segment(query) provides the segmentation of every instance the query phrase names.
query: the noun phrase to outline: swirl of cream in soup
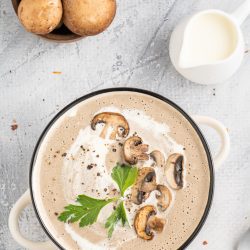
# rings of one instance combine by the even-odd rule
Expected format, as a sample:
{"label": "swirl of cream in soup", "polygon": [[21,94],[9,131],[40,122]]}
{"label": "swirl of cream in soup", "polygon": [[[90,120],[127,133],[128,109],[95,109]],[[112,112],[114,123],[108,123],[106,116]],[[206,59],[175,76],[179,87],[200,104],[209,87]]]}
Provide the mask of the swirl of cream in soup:
{"label": "swirl of cream in soup", "polygon": [[[68,203],[74,203],[77,196],[83,194],[100,199],[111,197],[118,195],[118,187],[111,177],[112,167],[116,166],[116,162],[124,162],[122,154],[122,144],[126,139],[121,138],[117,141],[109,140],[109,135],[104,139],[99,136],[103,126],[100,123],[95,131],[91,129],[90,125],[80,130],[76,139],[68,151],[63,163],[62,179],[64,188],[64,197]],[[125,194],[125,205],[130,226],[123,227],[119,222],[116,227],[111,239],[107,239],[107,232],[104,226],[106,220],[113,211],[113,204],[109,204],[100,211],[97,222],[89,227],[83,228],[84,232],[84,239],[75,229],[75,225],[65,224],[66,231],[78,245],[82,249],[115,249],[123,243],[131,240],[137,237],[132,225],[137,209],[148,204],[153,205],[157,208],[157,202],[155,195],[157,191],[151,192],[150,196],[144,203],[139,206],[129,202],[128,198],[131,193],[131,187]],[[182,145],[176,143],[169,135],[169,127],[165,124],[159,123],[141,111],[136,109],[131,110],[125,109],[121,110],[112,106],[100,109],[97,113],[106,112],[117,112],[122,114],[128,122],[130,127],[130,133],[128,137],[135,133],[142,138],[144,143],[149,145],[149,151],[158,150],[162,152],[166,160],[170,153],[179,153],[184,154]],[[155,166],[156,178],[158,184],[163,184],[168,186],[166,177],[164,173],[164,168]],[[144,162],[138,162],[137,167],[152,166],[152,159]],[[171,206],[164,212],[158,211],[158,215],[167,218],[167,214]],[[174,203],[174,191],[172,191],[173,201]],[[109,131],[111,134],[112,127]]]}

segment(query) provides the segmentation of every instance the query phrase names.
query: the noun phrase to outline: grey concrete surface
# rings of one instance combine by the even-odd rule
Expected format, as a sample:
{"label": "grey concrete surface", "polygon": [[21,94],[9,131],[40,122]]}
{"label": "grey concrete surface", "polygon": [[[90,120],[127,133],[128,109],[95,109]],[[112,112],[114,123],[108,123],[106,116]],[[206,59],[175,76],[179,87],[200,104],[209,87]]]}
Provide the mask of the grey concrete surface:
{"label": "grey concrete surface", "polygon": [[[118,0],[118,11],[114,21],[107,31],[97,36],[87,38],[73,44],[58,44],[45,41],[24,31],[13,12],[10,0],[0,0],[0,250],[12,250],[23,249],[14,242],[9,232],[7,223],[9,211],[15,202],[28,187],[28,174],[29,164],[36,141],[46,125],[58,111],[71,101],[89,92],[107,87],[122,86],[127,86],[147,89],[161,94],[169,98],[178,104],[191,114],[199,114],[211,116],[221,121],[228,127],[232,143],[230,155],[223,167],[216,171],[216,186],[214,200],[210,214],[205,225],[199,234],[188,248],[190,250],[204,249],[209,250],[227,250],[234,249],[238,239],[244,231],[250,227],[250,169],[249,165],[250,157],[250,58],[250,53],[246,52],[244,61],[240,69],[234,77],[224,84],[213,86],[206,86],[196,85],[182,78],[174,69],[169,60],[168,49],[169,38],[172,29],[182,17],[196,11],[208,8],[217,8],[231,12],[242,1],[236,0],[128,0],[124,1]],[[21,228],[24,233],[33,239],[42,239],[44,236],[34,215],[32,208],[28,208],[20,219]],[[204,128],[204,133],[214,153],[218,145],[218,137],[209,130]],[[242,25],[246,41],[246,50],[250,39],[250,19]],[[15,132],[10,128],[14,121],[19,125]],[[51,73],[55,71],[63,72],[58,75]],[[208,245],[203,245],[203,241],[207,241]]]}

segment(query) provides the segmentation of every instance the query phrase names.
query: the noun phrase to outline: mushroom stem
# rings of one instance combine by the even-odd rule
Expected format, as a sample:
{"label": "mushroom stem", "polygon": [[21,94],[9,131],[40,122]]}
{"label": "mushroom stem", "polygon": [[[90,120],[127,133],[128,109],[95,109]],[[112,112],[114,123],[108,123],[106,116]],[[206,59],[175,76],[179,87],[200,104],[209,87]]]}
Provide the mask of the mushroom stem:
{"label": "mushroom stem", "polygon": [[159,233],[161,233],[163,231],[165,223],[166,223],[166,220],[165,219],[154,216],[151,216],[148,220],[147,226],[148,226],[153,230]]}

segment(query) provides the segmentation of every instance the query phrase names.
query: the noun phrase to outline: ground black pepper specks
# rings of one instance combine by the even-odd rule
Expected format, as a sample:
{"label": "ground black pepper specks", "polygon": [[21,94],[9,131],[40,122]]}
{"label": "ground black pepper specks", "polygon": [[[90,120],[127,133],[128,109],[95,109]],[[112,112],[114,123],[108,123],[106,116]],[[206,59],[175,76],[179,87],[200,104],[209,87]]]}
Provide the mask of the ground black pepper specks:
{"label": "ground black pepper specks", "polygon": [[88,170],[90,170],[94,167],[93,164],[89,164],[87,167]]}

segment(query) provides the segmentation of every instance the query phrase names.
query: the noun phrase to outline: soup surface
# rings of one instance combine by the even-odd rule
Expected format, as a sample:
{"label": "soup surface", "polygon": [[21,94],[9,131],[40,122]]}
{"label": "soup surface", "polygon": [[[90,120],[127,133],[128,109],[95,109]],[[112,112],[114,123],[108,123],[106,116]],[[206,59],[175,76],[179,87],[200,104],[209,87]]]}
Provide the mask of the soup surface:
{"label": "soup surface", "polygon": [[[39,148],[33,169],[32,180],[32,186],[34,197],[38,212],[45,226],[58,243],[66,249],[138,249],[177,249],[187,240],[197,227],[202,217],[207,204],[210,184],[210,172],[206,153],[199,137],[189,122],[181,113],[168,104],[154,97],[140,93],[125,91],[100,94],[79,103],[63,114],[52,126],[45,136]],[[58,216],[68,204],[74,204],[78,195],[83,194],[99,199],[111,198],[117,196],[119,192],[118,187],[111,177],[111,172],[116,163],[125,163],[123,152],[124,142],[130,137],[136,135],[143,139],[143,144],[147,144],[149,153],[155,150],[161,151],[166,161],[173,152],[184,156],[183,188],[177,190],[172,188],[168,181],[164,166],[156,166],[152,158],[144,161],[140,161],[135,165],[140,169],[146,167],[151,167],[155,169],[157,183],[164,185],[170,190],[172,198],[170,206],[164,211],[157,209],[157,215],[166,221],[163,232],[155,233],[153,240],[147,241],[138,237],[133,227],[134,219],[138,209],[147,205],[152,205],[157,208],[157,191],[151,192],[148,198],[140,205],[133,204],[130,199],[132,188],[127,189],[124,201],[129,224],[124,227],[119,223],[116,227],[111,238],[107,238],[107,230],[104,226],[106,220],[114,208],[114,204],[110,203],[101,210],[97,222],[90,226],[80,228],[78,223],[64,223],[58,220]],[[108,139],[112,131],[108,129],[106,138],[101,138],[100,134],[103,129],[104,124],[97,124],[95,131],[90,126],[93,116],[103,112],[115,112],[124,116],[130,127],[129,135],[125,138],[117,136],[115,140]]]}

